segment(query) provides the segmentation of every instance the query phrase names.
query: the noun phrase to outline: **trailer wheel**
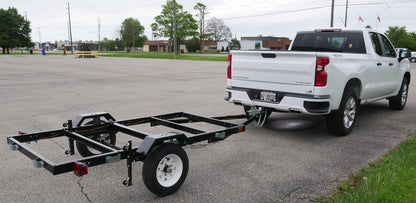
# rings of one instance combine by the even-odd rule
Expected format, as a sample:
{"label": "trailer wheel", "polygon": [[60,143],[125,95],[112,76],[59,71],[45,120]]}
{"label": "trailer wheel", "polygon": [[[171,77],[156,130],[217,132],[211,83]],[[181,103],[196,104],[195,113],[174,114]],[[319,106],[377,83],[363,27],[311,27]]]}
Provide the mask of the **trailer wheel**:
{"label": "trailer wheel", "polygon": [[142,173],[142,177],[145,184],[148,189],[153,193],[159,196],[166,196],[175,193],[181,186],[185,180],[188,172],[189,164],[188,157],[185,151],[179,146],[175,144],[168,143],[164,143],[156,147],[146,158],[144,162]]}
{"label": "trailer wheel", "polygon": [[[109,132],[108,133],[96,134],[88,136],[88,138],[92,139],[99,142],[104,143],[104,142],[110,144],[115,145],[116,141],[116,137],[115,133]],[[76,146],[78,151],[81,156],[86,157],[96,155],[102,153],[100,151],[88,146],[83,144],[79,142],[76,142]],[[84,125],[89,125],[93,124],[93,121],[89,121],[91,122],[88,122]]]}

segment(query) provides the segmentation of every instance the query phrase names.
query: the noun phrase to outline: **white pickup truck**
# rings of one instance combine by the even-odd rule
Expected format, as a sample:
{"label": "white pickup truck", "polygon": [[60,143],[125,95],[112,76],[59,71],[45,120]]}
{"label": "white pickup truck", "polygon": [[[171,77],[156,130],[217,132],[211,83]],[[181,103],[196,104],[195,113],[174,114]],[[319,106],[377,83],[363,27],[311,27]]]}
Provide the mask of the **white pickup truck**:
{"label": "white pickup truck", "polygon": [[229,56],[228,77],[226,91],[229,95],[225,99],[229,102],[243,106],[247,114],[254,112],[261,112],[258,118],[258,123],[264,123],[271,112],[292,112],[313,115],[326,115],[328,128],[331,133],[338,135],[348,135],[353,129],[357,116],[358,105],[383,99],[389,99],[390,109],[401,110],[405,107],[411,77],[408,58],[411,52],[404,50],[397,54],[392,44],[385,35],[374,31],[364,30],[336,29],[318,29],[316,30],[298,32],[288,51],[269,51],[265,50],[245,51],[232,51]]}

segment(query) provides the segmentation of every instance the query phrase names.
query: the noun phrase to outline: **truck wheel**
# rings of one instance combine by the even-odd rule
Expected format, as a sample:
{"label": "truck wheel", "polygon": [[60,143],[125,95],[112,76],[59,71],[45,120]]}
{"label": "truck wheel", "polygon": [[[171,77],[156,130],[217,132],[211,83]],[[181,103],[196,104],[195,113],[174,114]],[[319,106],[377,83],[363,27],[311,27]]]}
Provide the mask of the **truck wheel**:
{"label": "truck wheel", "polygon": [[405,78],[404,78],[400,89],[397,95],[391,98],[389,98],[389,107],[394,110],[403,110],[406,104],[407,100],[409,84],[407,79]]}
{"label": "truck wheel", "polygon": [[145,159],[142,171],[142,176],[144,183],[149,190],[153,193],[159,196],[166,196],[175,193],[181,186],[184,182],[186,178],[188,172],[189,164],[188,157],[185,151],[178,145],[169,143],[165,143],[158,146],[154,149],[152,151]]}
{"label": "truck wheel", "polygon": [[[108,132],[106,133],[90,135],[87,137],[95,141],[102,143],[106,143],[114,145],[116,142],[116,137],[115,133]],[[79,142],[76,142],[76,146],[78,151],[81,156],[86,157],[103,153],[93,148],[83,144]],[[93,121],[89,121],[91,122],[88,122],[84,125],[89,125],[93,124]]]}
{"label": "truck wheel", "polygon": [[359,106],[358,101],[358,97],[356,92],[354,88],[348,87],[344,93],[341,102],[340,106],[338,110],[331,113],[327,118],[327,126],[330,132],[336,135],[341,136],[345,136],[349,134],[352,130],[354,126],[356,119],[356,114]]}
{"label": "truck wheel", "polygon": [[412,63],[416,63],[416,58],[411,58],[410,60]]}

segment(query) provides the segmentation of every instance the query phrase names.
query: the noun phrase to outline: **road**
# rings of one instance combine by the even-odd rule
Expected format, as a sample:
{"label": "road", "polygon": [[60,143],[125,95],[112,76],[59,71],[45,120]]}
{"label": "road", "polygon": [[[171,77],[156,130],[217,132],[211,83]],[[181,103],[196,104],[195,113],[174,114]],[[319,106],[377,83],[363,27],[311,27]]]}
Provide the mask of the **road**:
{"label": "road", "polygon": [[[16,135],[18,131],[35,132],[61,128],[62,123],[81,113],[104,111],[109,112],[118,120],[182,111],[207,116],[216,116],[242,113],[242,108],[225,102],[226,70],[227,62],[214,62],[100,57],[96,59],[76,59],[70,56],[0,56],[0,104],[1,108],[0,127],[0,202],[273,202],[312,201],[323,197],[335,189],[337,185],[349,176],[395,147],[403,140],[416,133],[416,89],[415,80],[411,81],[408,103],[404,111],[391,111],[386,100],[362,106],[354,131],[348,136],[340,138],[327,133],[325,118],[283,113],[273,113],[263,129],[249,125],[246,132],[234,135],[224,141],[212,144],[200,143],[184,148],[189,157],[190,167],[187,179],[177,193],[163,198],[157,197],[147,190],[141,178],[142,162],[133,163],[133,186],[125,187],[121,184],[127,173],[125,161],[89,168],[89,174],[81,178],[70,173],[54,176],[45,170],[35,168],[30,160],[21,153],[11,151],[6,143],[6,136]],[[78,158],[66,156],[67,140],[62,139],[40,141],[29,145],[56,162]],[[130,138],[119,136],[116,143],[122,146]],[[413,74],[416,66],[412,64]]]}

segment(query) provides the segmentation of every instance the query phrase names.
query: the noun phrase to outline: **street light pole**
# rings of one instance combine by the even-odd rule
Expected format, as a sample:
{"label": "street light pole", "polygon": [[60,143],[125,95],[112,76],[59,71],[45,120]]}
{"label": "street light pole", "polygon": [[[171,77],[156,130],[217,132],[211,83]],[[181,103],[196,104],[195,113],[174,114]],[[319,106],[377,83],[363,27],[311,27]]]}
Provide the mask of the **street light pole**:
{"label": "street light pole", "polygon": [[344,24],[346,28],[347,26],[347,20],[348,6],[348,0],[346,0],[346,5],[345,18],[345,23]]}
{"label": "street light pole", "polygon": [[331,20],[330,27],[333,27],[334,15],[334,0],[332,0],[331,13]]}
{"label": "street light pole", "polygon": [[173,7],[174,11],[173,9],[174,21],[174,58],[176,61],[177,55],[177,29],[176,14],[176,0],[173,0]]}
{"label": "street light pole", "polygon": [[70,10],[69,2],[67,2],[68,10],[69,24],[70,39],[71,49],[71,54],[73,54],[73,47],[72,34],[71,25]]}

